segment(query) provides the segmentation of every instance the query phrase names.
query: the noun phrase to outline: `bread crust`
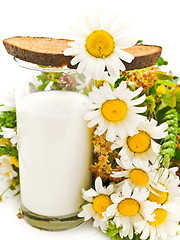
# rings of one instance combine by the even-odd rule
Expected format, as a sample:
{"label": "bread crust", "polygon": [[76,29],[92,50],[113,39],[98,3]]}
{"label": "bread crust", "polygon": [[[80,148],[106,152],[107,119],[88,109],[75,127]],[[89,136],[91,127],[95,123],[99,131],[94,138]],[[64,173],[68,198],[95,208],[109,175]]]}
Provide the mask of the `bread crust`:
{"label": "bread crust", "polygon": [[[73,66],[69,63],[74,56],[66,56],[63,54],[65,49],[69,47],[68,42],[71,42],[73,40],[63,39],[57,39],[42,37],[28,37],[18,36],[16,37],[8,38],[3,40],[3,43],[7,52],[13,56],[22,60],[44,66],[61,67],[67,65],[68,68],[76,69],[77,65]],[[155,64],[158,60],[161,54],[162,49],[160,46],[150,45],[136,45],[123,50],[131,54],[136,58],[130,63],[122,62],[126,65],[126,70],[130,70],[139,69],[151,66]]]}

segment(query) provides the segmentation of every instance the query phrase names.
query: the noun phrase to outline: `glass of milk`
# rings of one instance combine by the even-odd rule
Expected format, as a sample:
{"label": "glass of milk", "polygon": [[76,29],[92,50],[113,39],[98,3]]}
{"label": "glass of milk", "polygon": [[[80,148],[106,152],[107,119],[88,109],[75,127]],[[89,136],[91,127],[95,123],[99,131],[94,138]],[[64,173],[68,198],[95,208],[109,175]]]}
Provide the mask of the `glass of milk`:
{"label": "glass of milk", "polygon": [[18,79],[20,84],[16,92],[17,125],[20,179],[21,201],[23,214],[26,221],[31,225],[38,228],[48,230],[64,230],[72,228],[82,223],[83,219],[77,216],[79,207],[82,203],[82,188],[88,189],[91,185],[91,176],[89,168],[92,158],[92,151],[91,147],[92,143],[91,134],[83,117],[89,106],[89,98],[81,92],[80,80],[76,72],[71,70],[60,68],[45,68],[39,67],[33,64],[28,64],[16,59],[16,61],[21,67],[21,77]]}

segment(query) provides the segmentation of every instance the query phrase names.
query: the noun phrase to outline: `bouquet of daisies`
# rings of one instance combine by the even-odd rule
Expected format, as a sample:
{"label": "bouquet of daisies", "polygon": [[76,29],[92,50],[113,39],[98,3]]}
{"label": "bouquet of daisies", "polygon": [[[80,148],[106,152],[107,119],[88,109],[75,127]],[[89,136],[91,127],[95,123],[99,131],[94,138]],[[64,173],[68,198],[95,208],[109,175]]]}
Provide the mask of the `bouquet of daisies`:
{"label": "bouquet of daisies", "polygon": [[[157,67],[129,72],[124,72],[119,78],[119,71],[126,71],[122,60],[129,63],[135,58],[121,49],[135,45],[137,39],[125,25],[118,24],[115,14],[104,18],[98,15],[79,19],[78,24],[73,26],[72,30],[75,42],[71,43],[71,47],[64,52],[68,55],[77,54],[71,61],[72,65],[79,63],[77,70],[84,73],[86,77],[90,76],[98,81],[89,93],[91,104],[90,109],[84,117],[88,127],[93,129],[94,137],[94,162],[91,167],[95,180],[95,187],[82,192],[85,202],[79,215],[86,221],[93,217],[93,227],[99,227],[105,233],[113,239],[131,239],[135,238],[144,239],[166,239],[168,235],[175,235],[180,229],[178,224],[180,220],[178,203],[180,196],[179,179],[175,172],[179,169],[174,167],[168,168],[171,160],[175,155],[176,143],[178,131],[178,123],[177,102],[179,98],[179,89],[173,81],[174,77],[161,72]],[[175,102],[174,107],[167,99],[168,94]],[[165,63],[161,57],[159,65]],[[79,29],[82,25],[81,34]]]}

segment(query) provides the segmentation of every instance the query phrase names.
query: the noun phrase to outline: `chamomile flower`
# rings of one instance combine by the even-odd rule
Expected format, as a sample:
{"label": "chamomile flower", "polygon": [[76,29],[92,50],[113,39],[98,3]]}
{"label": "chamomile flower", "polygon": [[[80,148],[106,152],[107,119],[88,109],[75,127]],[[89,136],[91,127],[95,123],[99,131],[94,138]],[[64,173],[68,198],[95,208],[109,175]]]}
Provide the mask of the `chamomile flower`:
{"label": "chamomile flower", "polygon": [[14,145],[17,143],[17,135],[16,131],[12,128],[8,128],[2,127],[1,126],[2,132],[0,132],[0,136],[1,135],[4,137],[2,138],[9,139],[10,139],[11,144]]}
{"label": "chamomile flower", "polygon": [[[142,165],[137,165],[127,161],[128,162],[121,160],[123,159],[116,159],[117,164],[124,170],[117,172],[117,171],[112,172],[111,177],[116,178],[121,178],[123,177],[128,180],[126,180],[122,181],[119,185],[122,186],[124,181],[128,181],[129,185],[134,187],[137,186],[140,188],[147,187],[145,188],[150,188],[150,184],[151,186],[157,174],[157,170],[152,166],[153,165],[145,167]],[[118,187],[118,184],[117,185]],[[118,189],[117,190],[118,192]]]}
{"label": "chamomile flower", "polygon": [[129,90],[126,86],[126,82],[122,81],[119,86],[113,92],[110,86],[106,81],[102,86],[98,88],[94,86],[89,94],[89,97],[92,103],[92,111],[85,113],[85,120],[89,121],[88,126],[90,128],[96,125],[98,125],[95,132],[95,135],[101,135],[106,131],[106,140],[113,142],[116,138],[116,136],[120,136],[125,139],[129,135],[131,136],[138,133],[137,126],[140,122],[147,118],[137,113],[143,113],[146,109],[146,107],[136,107],[140,104],[145,100],[146,96],[144,95],[134,100],[132,99],[139,95],[143,88],[139,88],[133,92]]}
{"label": "chamomile flower", "polygon": [[82,211],[77,215],[80,217],[84,217],[84,221],[86,221],[92,218],[94,219],[93,226],[96,227],[100,227],[103,232],[107,229],[108,223],[107,219],[106,218],[102,216],[102,214],[112,203],[110,196],[113,193],[114,189],[113,185],[111,184],[106,188],[107,187],[103,187],[101,178],[99,177],[97,177],[95,181],[95,190],[93,189],[92,188],[86,191],[83,188],[83,198],[89,203],[85,205],[82,207]]}
{"label": "chamomile flower", "polygon": [[136,232],[137,233],[141,234],[139,239],[146,240],[146,239],[153,240],[163,240],[170,239],[167,237],[173,236],[177,235],[176,234],[180,229],[179,223],[180,219],[179,215],[177,214],[176,213],[176,205],[174,204],[167,204],[162,206],[160,205],[154,210],[153,214],[155,215],[155,219],[152,221],[147,221],[143,220],[136,223],[134,225]]}
{"label": "chamomile flower", "polygon": [[135,45],[138,39],[136,38],[135,34],[132,34],[132,29],[126,24],[128,23],[119,22],[118,15],[113,13],[109,16],[107,16],[102,12],[93,14],[94,13],[89,14],[84,17],[78,19],[77,23],[73,23],[71,36],[72,36],[74,41],[69,43],[69,45],[72,46],[64,51],[64,55],[76,55],[71,61],[71,65],[75,65],[78,63],[77,71],[91,77],[98,78],[102,78],[105,68],[106,67],[110,75],[114,77],[119,77],[120,73],[120,70],[124,71],[125,67],[122,60],[129,63],[134,59],[134,56],[122,50],[131,46]]}
{"label": "chamomile flower", "polygon": [[111,197],[113,204],[108,207],[106,211],[103,215],[111,219],[115,222],[117,228],[122,227],[119,233],[121,238],[128,236],[131,240],[133,237],[133,230],[134,224],[145,219],[145,221],[152,221],[154,220],[154,216],[153,214],[154,210],[157,206],[157,204],[146,200],[149,194],[149,191],[145,188],[140,189],[136,187],[134,189],[130,187],[127,181],[125,181],[122,188],[122,192],[119,194],[112,194]]}
{"label": "chamomile flower", "polygon": [[12,165],[12,164],[16,164],[17,167],[18,165],[17,159],[16,161],[14,158],[14,157],[5,156],[5,155],[1,157],[0,158],[0,175],[4,177],[3,178],[7,180],[7,179],[11,179],[17,176],[17,172],[14,171]]}
{"label": "chamomile flower", "polygon": [[[149,200],[157,203],[162,205],[166,203],[176,203],[178,207],[180,202],[180,189],[178,186],[180,183],[179,177],[176,175],[175,174],[176,170],[177,172],[177,168],[172,168],[168,169],[167,168],[163,169],[160,169],[158,173],[159,174],[156,174],[153,184],[151,184],[151,189],[152,189],[148,197]],[[179,207],[175,210],[177,211],[180,211],[180,207]],[[160,190],[160,187],[162,187],[162,190]],[[164,187],[164,191],[163,189]]]}
{"label": "chamomile flower", "polygon": [[114,144],[111,146],[112,150],[122,147],[122,148],[119,153],[119,154],[124,161],[132,161],[135,165],[143,164],[144,166],[148,166],[150,160],[150,162],[156,167],[158,166],[158,162],[157,160],[158,154],[160,150],[160,144],[156,143],[154,139],[161,139],[167,136],[168,133],[165,131],[168,127],[167,123],[163,123],[159,126],[157,126],[157,122],[153,119],[149,120],[145,119],[147,120],[140,122],[137,128],[139,132],[135,134],[130,136],[130,135],[123,139],[123,137],[119,138],[119,137],[115,140]]}

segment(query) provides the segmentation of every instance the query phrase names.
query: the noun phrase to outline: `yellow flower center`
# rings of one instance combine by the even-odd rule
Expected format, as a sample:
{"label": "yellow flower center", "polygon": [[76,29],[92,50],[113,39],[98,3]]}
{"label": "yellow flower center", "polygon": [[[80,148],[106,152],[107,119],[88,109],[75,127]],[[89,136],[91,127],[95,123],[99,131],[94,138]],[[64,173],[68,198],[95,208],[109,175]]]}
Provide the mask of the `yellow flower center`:
{"label": "yellow flower center", "polygon": [[86,38],[86,42],[85,47],[88,53],[94,57],[97,58],[104,58],[109,56],[114,52],[115,42],[111,34],[104,30],[95,30]]}
{"label": "yellow flower center", "polygon": [[136,185],[141,186],[147,186],[149,181],[149,177],[147,173],[145,173],[147,172],[141,169],[135,168],[136,169],[132,169],[129,174],[129,177],[132,182]]}
{"label": "yellow flower center", "polygon": [[14,157],[10,157],[10,159],[11,163],[17,167],[19,167],[19,165],[18,160]]}
{"label": "yellow flower center", "polygon": [[157,87],[156,90],[158,96],[160,97],[164,94],[166,93],[166,87],[163,85],[161,85]]}
{"label": "yellow flower center", "polygon": [[109,196],[107,195],[101,194],[99,195],[93,199],[93,201],[92,206],[95,212],[101,216],[102,216],[102,214],[112,203],[112,202]]}
{"label": "yellow flower center", "polygon": [[166,221],[167,215],[167,211],[164,209],[158,208],[157,210],[156,208],[154,212],[153,212],[155,215],[155,220],[151,222],[148,221],[149,224],[153,226],[158,225],[160,225]]}
{"label": "yellow flower center", "polygon": [[134,135],[135,136],[128,136],[127,140],[127,144],[130,150],[135,153],[142,153],[146,151],[150,148],[151,144],[151,138],[149,134],[147,132],[143,131],[139,131],[139,133]]}
{"label": "yellow flower center", "polygon": [[151,186],[152,190],[156,193],[152,193],[154,192],[150,191],[148,198],[149,201],[153,202],[157,202],[159,204],[164,204],[168,199],[168,192],[166,192],[158,190]]}
{"label": "yellow flower center", "polygon": [[117,207],[120,214],[124,216],[128,216],[129,217],[134,216],[138,213],[140,209],[140,205],[138,201],[134,199],[130,198],[127,198],[123,200],[118,204],[118,207]]}
{"label": "yellow flower center", "polygon": [[106,100],[102,105],[101,110],[103,117],[109,121],[116,122],[121,120],[126,116],[127,112],[127,104],[123,101],[117,98],[117,99],[110,100]]}

